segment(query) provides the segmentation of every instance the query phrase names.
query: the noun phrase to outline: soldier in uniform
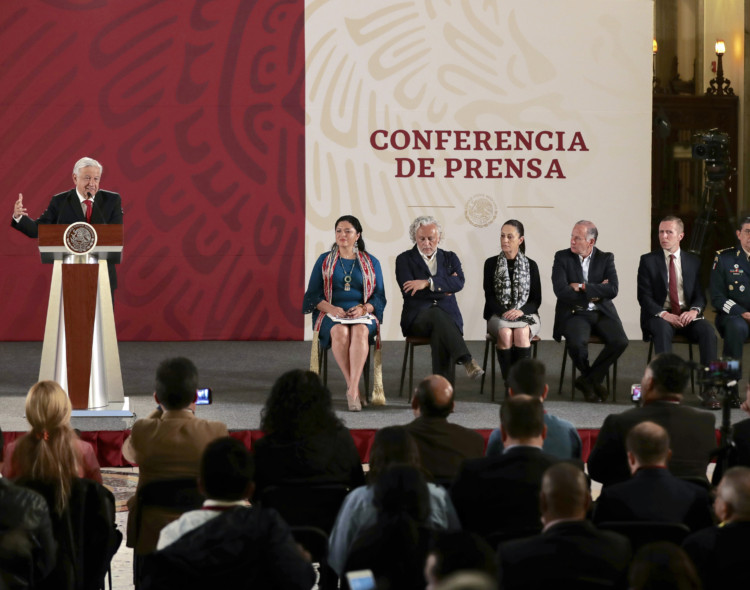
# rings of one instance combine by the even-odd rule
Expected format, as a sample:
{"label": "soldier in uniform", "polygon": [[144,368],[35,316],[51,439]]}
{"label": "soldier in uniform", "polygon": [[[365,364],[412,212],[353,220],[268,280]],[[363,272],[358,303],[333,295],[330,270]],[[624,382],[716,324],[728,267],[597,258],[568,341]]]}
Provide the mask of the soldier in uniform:
{"label": "soldier in uniform", "polygon": [[[716,326],[724,341],[723,356],[735,359],[742,359],[743,344],[750,335],[750,216],[742,218],[736,233],[739,243],[736,247],[724,249],[716,253],[710,279],[710,291],[712,303],[716,310]],[[729,394],[732,407],[740,408],[740,401],[736,385]]]}

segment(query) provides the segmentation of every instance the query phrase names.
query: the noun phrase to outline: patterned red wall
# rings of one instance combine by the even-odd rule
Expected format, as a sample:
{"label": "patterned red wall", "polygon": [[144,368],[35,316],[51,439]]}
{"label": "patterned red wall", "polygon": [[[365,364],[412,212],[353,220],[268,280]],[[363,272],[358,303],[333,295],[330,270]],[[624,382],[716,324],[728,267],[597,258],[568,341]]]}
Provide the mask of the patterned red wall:
{"label": "patterned red wall", "polygon": [[43,333],[51,267],[40,263],[36,242],[9,227],[12,207],[20,191],[31,215],[38,218],[53,194],[71,188],[72,166],[80,156],[92,156],[104,165],[101,188],[121,192],[125,214],[125,250],[114,304],[120,340],[302,339],[301,302],[304,286],[304,5],[303,0],[3,0],[0,23],[0,177],[3,189],[0,210],[7,215],[0,256],[3,280],[0,286],[0,340],[41,340]]}

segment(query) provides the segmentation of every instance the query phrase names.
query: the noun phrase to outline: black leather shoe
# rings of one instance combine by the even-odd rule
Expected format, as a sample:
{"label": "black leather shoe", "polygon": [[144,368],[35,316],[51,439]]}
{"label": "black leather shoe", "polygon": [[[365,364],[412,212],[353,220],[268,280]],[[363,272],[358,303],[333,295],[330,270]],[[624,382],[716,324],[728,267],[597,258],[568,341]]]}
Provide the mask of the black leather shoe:
{"label": "black leather shoe", "polygon": [[738,395],[732,395],[728,398],[728,402],[731,408],[736,409],[740,409],[741,407],[741,401]]}
{"label": "black leather shoe", "polygon": [[717,397],[716,393],[713,389],[709,389],[700,393],[701,403],[702,407],[712,410],[717,410],[721,409],[721,403]]}
{"label": "black leather shoe", "polygon": [[595,391],[593,384],[589,380],[582,376],[580,376],[575,380],[574,385],[575,389],[581,391],[584,397],[585,401],[593,403],[599,402],[600,400]]}
{"label": "black leather shoe", "polygon": [[596,394],[601,402],[605,402],[607,400],[609,393],[606,387],[601,383],[593,383],[593,387]]}

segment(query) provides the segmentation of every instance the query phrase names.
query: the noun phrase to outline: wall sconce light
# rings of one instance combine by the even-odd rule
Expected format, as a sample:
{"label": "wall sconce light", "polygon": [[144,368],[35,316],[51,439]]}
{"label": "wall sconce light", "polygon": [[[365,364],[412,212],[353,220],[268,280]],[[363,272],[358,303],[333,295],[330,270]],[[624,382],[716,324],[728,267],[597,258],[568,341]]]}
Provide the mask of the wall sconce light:
{"label": "wall sconce light", "polygon": [[734,92],[731,87],[731,83],[729,79],[724,78],[722,58],[726,50],[724,40],[717,40],[715,44],[715,51],[718,59],[716,77],[710,80],[710,86],[706,91],[706,95],[725,96],[733,96]]}

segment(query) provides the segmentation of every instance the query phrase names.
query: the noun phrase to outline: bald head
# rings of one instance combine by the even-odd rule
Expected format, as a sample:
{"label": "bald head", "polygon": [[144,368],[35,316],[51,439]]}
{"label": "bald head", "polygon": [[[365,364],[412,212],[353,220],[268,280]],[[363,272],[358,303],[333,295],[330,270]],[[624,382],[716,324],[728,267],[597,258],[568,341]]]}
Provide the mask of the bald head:
{"label": "bald head", "polygon": [[[666,466],[670,453],[670,442],[668,432],[660,425],[649,421],[644,421],[633,427],[628,433],[626,439],[626,447],[633,472],[640,467],[653,466]],[[634,463],[637,468],[633,469]]]}
{"label": "bald head", "polygon": [[750,467],[732,467],[724,474],[718,487],[715,508],[717,515],[722,521],[730,522],[739,521],[750,521]]}
{"label": "bald head", "polygon": [[439,417],[446,418],[453,410],[454,404],[453,389],[449,381],[441,375],[430,375],[421,381],[416,388],[412,403],[413,409],[423,416],[428,417]]}
{"label": "bald head", "polygon": [[540,504],[542,519],[545,523],[560,519],[584,519],[590,503],[589,489],[587,480],[582,470],[569,463],[561,462],[550,467],[544,472],[540,496]]}

